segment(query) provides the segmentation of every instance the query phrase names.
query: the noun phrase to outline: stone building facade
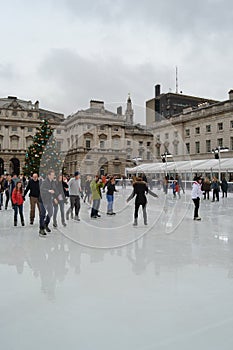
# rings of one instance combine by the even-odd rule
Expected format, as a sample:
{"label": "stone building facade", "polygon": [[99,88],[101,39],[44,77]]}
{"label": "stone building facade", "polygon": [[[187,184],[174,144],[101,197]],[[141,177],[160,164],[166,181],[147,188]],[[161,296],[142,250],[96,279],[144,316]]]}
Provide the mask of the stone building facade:
{"label": "stone building facade", "polygon": [[125,168],[132,166],[140,162],[145,161],[149,162],[153,160],[153,134],[145,127],[134,123],[133,118],[134,114],[130,97],[128,97],[126,110],[123,115],[121,106],[117,110],[117,114],[105,109],[103,101],[90,100],[90,108],[79,111],[73,115],[68,117],[63,123],[66,137],[64,141],[64,152],[66,152],[65,165],[64,172],[71,174],[78,169],[84,174],[96,174],[94,173],[104,174],[108,173],[120,176],[125,173]]}
{"label": "stone building facade", "polygon": [[[0,174],[9,173],[14,173],[18,174],[21,173],[23,168],[26,150],[30,145],[37,130],[36,129],[40,124],[42,119],[46,119],[50,122],[51,126],[55,128],[58,135],[58,144],[63,142],[62,131],[60,126],[64,118],[63,114],[53,112],[39,108],[39,102],[32,103],[31,101],[25,101],[13,96],[8,96],[8,98],[1,98],[0,101]],[[61,139],[59,142],[59,136]]]}
{"label": "stone building facade", "polygon": [[220,147],[229,149],[229,152],[224,153],[224,157],[233,157],[233,89],[229,93],[229,99],[225,101],[212,104],[204,103],[195,108],[190,107],[183,110],[182,114],[176,115],[169,119],[164,119],[151,125],[151,129],[154,135],[154,146],[156,157],[159,159],[164,152],[170,152],[176,160],[197,159],[207,159],[213,157],[212,150]]}

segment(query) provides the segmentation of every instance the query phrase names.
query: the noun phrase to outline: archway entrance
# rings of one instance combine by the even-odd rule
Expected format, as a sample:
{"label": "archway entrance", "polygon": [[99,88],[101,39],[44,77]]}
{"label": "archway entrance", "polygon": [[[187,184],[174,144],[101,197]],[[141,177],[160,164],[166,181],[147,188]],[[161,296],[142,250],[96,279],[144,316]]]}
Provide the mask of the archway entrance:
{"label": "archway entrance", "polygon": [[99,173],[100,175],[104,175],[108,173],[108,161],[105,157],[101,157],[98,163],[99,165]]}
{"label": "archway entrance", "polygon": [[0,158],[0,175],[3,175],[4,173],[4,162],[2,158]]}
{"label": "archway entrance", "polygon": [[12,174],[16,174],[18,176],[20,173],[20,162],[18,158],[13,158],[11,159],[10,160],[10,173]]}

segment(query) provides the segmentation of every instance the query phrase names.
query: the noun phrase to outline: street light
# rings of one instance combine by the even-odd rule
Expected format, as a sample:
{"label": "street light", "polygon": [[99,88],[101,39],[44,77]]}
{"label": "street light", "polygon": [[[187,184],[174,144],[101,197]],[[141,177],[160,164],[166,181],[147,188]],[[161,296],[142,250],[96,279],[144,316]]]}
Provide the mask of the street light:
{"label": "street light", "polygon": [[218,159],[219,161],[218,177],[218,180],[221,181],[221,166],[220,162],[221,158],[220,154],[223,152],[228,152],[230,148],[226,147],[219,146],[214,149],[212,149],[212,153],[214,154],[215,159]]}
{"label": "street light", "polygon": [[161,159],[163,163],[166,163],[166,171],[165,172],[167,177],[167,158],[169,158],[173,157],[173,155],[166,151],[167,152],[163,152],[165,153],[161,155]]}

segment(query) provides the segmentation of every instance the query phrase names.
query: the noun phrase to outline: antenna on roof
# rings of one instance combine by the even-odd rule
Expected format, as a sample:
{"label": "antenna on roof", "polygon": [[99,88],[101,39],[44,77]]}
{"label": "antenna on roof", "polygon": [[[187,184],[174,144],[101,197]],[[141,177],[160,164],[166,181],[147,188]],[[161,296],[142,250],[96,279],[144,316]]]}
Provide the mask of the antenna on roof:
{"label": "antenna on roof", "polygon": [[178,95],[178,68],[176,65],[176,92]]}

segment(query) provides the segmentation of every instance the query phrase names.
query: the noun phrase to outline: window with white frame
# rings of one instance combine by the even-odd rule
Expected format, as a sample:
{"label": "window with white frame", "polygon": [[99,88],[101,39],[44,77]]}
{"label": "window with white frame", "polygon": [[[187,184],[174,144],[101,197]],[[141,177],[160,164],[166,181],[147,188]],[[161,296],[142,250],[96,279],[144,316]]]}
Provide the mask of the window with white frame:
{"label": "window with white frame", "polygon": [[218,126],[218,131],[222,131],[223,129],[223,124],[221,121],[219,124],[218,122],[217,128]]}
{"label": "window with white frame", "polygon": [[201,153],[200,152],[200,142],[198,141],[196,142],[195,143],[195,149],[197,154]]}
{"label": "window with white frame", "polygon": [[211,152],[211,140],[206,140],[206,151],[207,153]]}
{"label": "window with white frame", "polygon": [[211,125],[206,125],[206,132],[209,132],[207,133],[211,132]]}
{"label": "window with white frame", "polygon": [[223,147],[223,138],[218,138],[217,141],[217,143],[219,147]]}

